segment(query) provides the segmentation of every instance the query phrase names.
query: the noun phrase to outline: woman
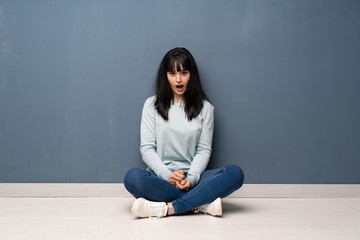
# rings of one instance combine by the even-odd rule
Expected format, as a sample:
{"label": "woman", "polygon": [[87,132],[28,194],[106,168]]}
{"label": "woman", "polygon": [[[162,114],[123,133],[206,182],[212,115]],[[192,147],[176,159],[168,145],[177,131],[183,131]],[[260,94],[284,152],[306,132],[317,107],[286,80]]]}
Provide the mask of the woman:
{"label": "woman", "polygon": [[196,63],[190,52],[184,48],[175,48],[166,53],[159,67],[156,82],[156,95],[147,99],[143,107],[141,123],[141,140],[140,151],[148,169],[138,168],[129,169],[123,182],[126,188],[136,199],[132,207],[132,214],[136,217],[161,217],[184,214],[191,211],[201,212],[215,216],[222,216],[221,199],[227,196],[242,186],[244,178],[241,168],[235,165],[211,170],[205,170],[211,155],[214,121],[214,108],[209,102],[201,86],[200,79]]}

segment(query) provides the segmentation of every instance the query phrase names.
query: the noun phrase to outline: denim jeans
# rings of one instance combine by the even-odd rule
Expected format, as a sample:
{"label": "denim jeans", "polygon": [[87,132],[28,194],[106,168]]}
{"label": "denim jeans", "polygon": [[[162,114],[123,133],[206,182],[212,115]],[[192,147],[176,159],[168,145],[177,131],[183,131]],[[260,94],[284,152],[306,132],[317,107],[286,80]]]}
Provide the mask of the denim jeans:
{"label": "denim jeans", "polygon": [[244,175],[242,169],[235,165],[230,165],[225,167],[204,171],[200,178],[198,184],[188,191],[181,191],[169,182],[160,178],[154,173],[143,168],[133,168],[128,171],[125,176],[124,181],[125,188],[136,198],[144,198],[151,201],[172,203],[176,215],[183,214],[201,206],[210,203],[219,197],[224,198],[242,186],[244,179]]}

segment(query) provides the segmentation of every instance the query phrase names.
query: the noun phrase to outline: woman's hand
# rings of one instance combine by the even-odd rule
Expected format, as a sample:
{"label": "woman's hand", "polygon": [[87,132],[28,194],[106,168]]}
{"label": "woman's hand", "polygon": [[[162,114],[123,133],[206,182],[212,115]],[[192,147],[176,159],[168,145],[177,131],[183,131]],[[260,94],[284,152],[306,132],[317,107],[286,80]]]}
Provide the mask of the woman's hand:
{"label": "woman's hand", "polygon": [[169,182],[175,186],[177,186],[177,183],[179,183],[184,180],[185,180],[185,175],[183,170],[178,170],[176,171],[175,171],[171,174],[169,178]]}
{"label": "woman's hand", "polygon": [[181,190],[186,191],[190,189],[191,188],[191,184],[189,180],[187,179],[182,180],[181,182],[177,182],[176,185],[177,188]]}
{"label": "woman's hand", "polygon": [[169,178],[169,182],[175,186],[179,189],[185,191],[189,190],[191,188],[191,184],[189,180],[187,179],[186,178],[183,170],[177,170],[172,173]]}

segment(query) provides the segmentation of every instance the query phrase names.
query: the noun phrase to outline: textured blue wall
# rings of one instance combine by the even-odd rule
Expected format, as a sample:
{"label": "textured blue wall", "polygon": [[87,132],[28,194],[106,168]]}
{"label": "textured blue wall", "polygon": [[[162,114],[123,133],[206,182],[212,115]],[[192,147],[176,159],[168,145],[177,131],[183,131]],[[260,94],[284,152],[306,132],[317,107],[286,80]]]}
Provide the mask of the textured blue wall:
{"label": "textured blue wall", "polygon": [[18,0],[0,0],[0,182],[121,182],[127,169],[143,164],[138,150],[140,116],[143,103],[147,97],[153,94],[153,81],[162,56],[171,48],[181,46],[188,48],[197,60],[205,89],[216,109],[214,149],[210,167],[216,167],[235,162],[244,168],[247,183],[360,183],[360,0],[228,0],[224,1],[190,0],[167,1],[163,0],[92,1]]}

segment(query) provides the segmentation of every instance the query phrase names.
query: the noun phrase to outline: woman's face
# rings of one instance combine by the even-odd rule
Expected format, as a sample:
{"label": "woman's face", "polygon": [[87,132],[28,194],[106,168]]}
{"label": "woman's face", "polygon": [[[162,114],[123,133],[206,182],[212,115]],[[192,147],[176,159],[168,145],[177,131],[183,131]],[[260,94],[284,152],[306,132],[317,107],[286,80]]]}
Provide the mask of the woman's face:
{"label": "woman's face", "polygon": [[183,96],[186,91],[187,87],[190,77],[190,71],[183,68],[181,64],[179,70],[175,70],[179,68],[175,64],[175,66],[174,70],[167,72],[167,78],[174,95],[174,102],[181,103],[183,99]]}

